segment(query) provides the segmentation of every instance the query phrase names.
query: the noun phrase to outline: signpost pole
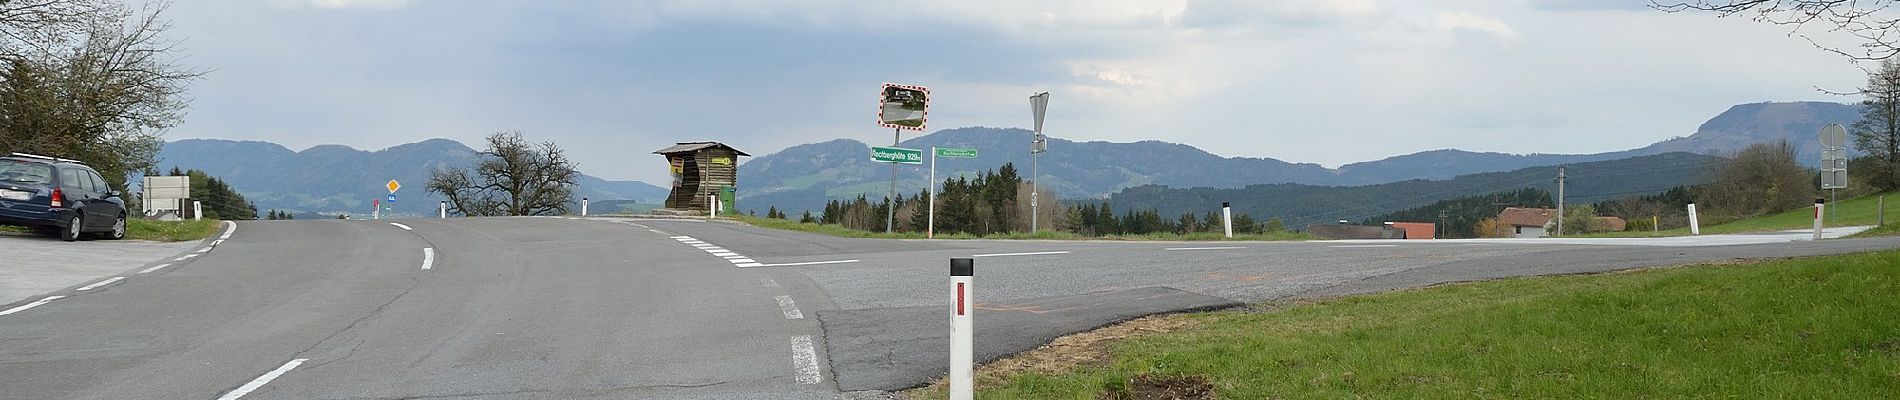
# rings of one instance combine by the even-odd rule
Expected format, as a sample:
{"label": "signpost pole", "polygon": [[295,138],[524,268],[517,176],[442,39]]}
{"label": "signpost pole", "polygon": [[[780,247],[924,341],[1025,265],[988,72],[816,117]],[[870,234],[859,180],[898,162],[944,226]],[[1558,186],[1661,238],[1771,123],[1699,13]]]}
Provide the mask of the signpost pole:
{"label": "signpost pole", "polygon": [[[897,163],[890,163],[890,180],[889,193],[886,198],[887,210],[887,222],[886,233],[894,233],[894,211],[897,206],[895,202],[896,196]],[[901,143],[901,128],[894,128],[894,134],[893,147],[898,147]]]}
{"label": "signpost pole", "polygon": [[1039,229],[1039,185],[1040,181],[1038,157],[1040,153],[1046,151],[1046,143],[1042,133],[1042,127],[1049,97],[1049,92],[1042,92],[1031,96],[1030,101],[1034,118],[1034,136],[1032,142],[1032,163],[1031,222],[1031,234]]}
{"label": "signpost pole", "polygon": [[974,311],[973,288],[973,258],[952,258],[951,263],[951,275],[954,309],[952,317],[949,376],[949,398],[953,400],[973,400],[973,326],[972,315]]}
{"label": "signpost pole", "polygon": [[927,192],[929,196],[927,203],[927,223],[926,238],[930,239],[934,238],[934,206],[937,195],[937,189],[935,183],[937,156],[937,146],[932,146],[930,150],[930,158],[929,179],[927,182]]}

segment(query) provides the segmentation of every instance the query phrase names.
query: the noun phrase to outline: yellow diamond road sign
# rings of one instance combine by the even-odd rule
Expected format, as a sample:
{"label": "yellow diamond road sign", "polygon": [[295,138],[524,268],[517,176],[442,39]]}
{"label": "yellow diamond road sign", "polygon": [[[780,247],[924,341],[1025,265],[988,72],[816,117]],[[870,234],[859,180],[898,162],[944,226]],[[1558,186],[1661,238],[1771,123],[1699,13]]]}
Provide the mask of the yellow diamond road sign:
{"label": "yellow diamond road sign", "polygon": [[386,184],[387,189],[392,193],[396,192],[401,186],[396,180],[391,180]]}

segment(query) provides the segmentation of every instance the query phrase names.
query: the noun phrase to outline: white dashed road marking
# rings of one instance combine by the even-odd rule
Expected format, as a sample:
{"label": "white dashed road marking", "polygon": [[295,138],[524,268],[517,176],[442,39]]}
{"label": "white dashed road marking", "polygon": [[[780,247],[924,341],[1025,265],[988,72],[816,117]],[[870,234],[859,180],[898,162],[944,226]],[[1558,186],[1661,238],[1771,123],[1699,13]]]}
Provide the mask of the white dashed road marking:
{"label": "white dashed road marking", "polygon": [[145,269],[138,272],[139,274],[143,274],[153,272],[162,269],[171,265],[172,264],[166,263],[165,264],[161,264],[151,267]]}
{"label": "white dashed road marking", "polygon": [[794,301],[790,296],[781,295],[775,297],[786,319],[802,319],[803,317],[802,313],[797,307]]}
{"label": "white dashed road marking", "polygon": [[1070,254],[1070,251],[1046,251],[1044,252],[1035,252],[1013,253],[982,254],[972,255],[972,257],[990,257],[1013,256],[1045,255]]}
{"label": "white dashed road marking", "polygon": [[389,224],[405,230],[411,231],[414,229],[404,224],[402,224],[393,222],[389,223]]}
{"label": "white dashed road marking", "polygon": [[423,251],[424,256],[421,268],[423,270],[431,270],[435,257],[435,250],[431,247],[429,248],[424,248]]}
{"label": "white dashed road marking", "polygon": [[822,382],[822,377],[811,335],[801,335],[791,337],[793,352],[793,362],[797,373],[795,379],[799,384],[816,384]]}
{"label": "white dashed road marking", "polygon": [[184,261],[189,259],[195,257],[199,256],[199,254],[187,254],[185,255],[184,255],[174,259],[174,261]]}
{"label": "white dashed road marking", "polygon": [[198,253],[204,253],[208,252],[212,250],[212,247],[205,247],[195,251]]}
{"label": "white dashed road marking", "polygon": [[1398,247],[1396,245],[1385,244],[1387,245],[1345,245],[1327,246],[1333,248],[1373,248],[1394,247]]}
{"label": "white dashed road marking", "polygon": [[2,311],[0,311],[0,316],[8,315],[36,307],[67,296],[57,295],[54,296],[49,296],[40,300]]}
{"label": "white dashed road marking", "polygon": [[1191,247],[1169,248],[1163,249],[1166,251],[1183,251],[1206,250],[1221,250],[1240,249],[1244,249],[1247,247],[1230,246],[1228,247]]}
{"label": "white dashed road marking", "polygon": [[114,283],[126,279],[123,277],[114,277],[109,279],[99,282],[78,288],[79,291],[84,291],[93,289]]}
{"label": "white dashed road marking", "polygon": [[234,400],[242,397],[247,394],[260,388],[271,381],[308,360],[309,359],[295,359],[263,375],[256,378],[240,387],[229,392],[218,398],[218,400]]}

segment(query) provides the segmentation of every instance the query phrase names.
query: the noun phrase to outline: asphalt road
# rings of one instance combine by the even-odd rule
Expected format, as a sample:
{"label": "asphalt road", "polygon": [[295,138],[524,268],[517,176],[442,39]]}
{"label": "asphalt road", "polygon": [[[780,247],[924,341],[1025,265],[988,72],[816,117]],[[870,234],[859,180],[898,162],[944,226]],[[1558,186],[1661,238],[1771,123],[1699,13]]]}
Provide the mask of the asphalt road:
{"label": "asphalt road", "polygon": [[940,241],[845,239],[692,220],[529,218],[261,221],[239,223],[235,234],[211,250],[148,273],[126,272],[84,291],[65,289],[0,307],[0,398],[43,399],[146,398],[184,399],[615,398],[838,398],[912,386],[942,373],[949,303],[947,259],[974,256],[979,359],[1033,348],[1049,338],[1149,313],[1224,307],[1244,302],[1365,292],[1505,276],[1587,272],[1738,258],[1831,254],[1900,247],[1900,238],[1705,246],[1646,246],[1525,241],[1198,243],[1058,241]]}

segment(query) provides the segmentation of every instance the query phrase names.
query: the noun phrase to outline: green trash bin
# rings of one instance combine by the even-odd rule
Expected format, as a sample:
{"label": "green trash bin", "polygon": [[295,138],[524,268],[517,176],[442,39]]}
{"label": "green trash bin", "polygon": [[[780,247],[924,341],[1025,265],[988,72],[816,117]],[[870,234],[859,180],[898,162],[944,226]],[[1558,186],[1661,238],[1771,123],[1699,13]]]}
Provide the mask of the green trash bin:
{"label": "green trash bin", "polygon": [[737,209],[735,200],[736,196],[736,188],[729,186],[724,186],[719,189],[718,197],[721,204],[720,214],[725,215],[732,215]]}

